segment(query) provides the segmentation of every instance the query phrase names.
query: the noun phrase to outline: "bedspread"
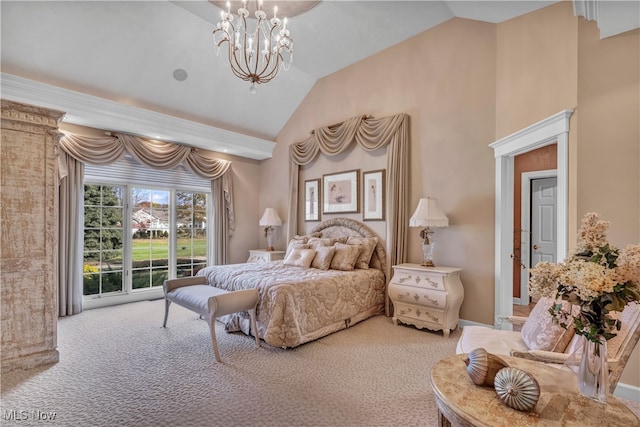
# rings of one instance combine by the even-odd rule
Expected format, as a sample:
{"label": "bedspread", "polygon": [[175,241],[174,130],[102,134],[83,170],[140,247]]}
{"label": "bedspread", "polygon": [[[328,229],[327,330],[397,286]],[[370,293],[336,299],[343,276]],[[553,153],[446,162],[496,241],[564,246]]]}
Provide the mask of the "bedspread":
{"label": "bedspread", "polygon": [[[281,260],[272,262],[237,264],[207,267],[201,270],[196,274],[206,276],[210,285],[230,291],[251,288],[259,289],[260,298],[257,309],[258,335],[269,345],[281,347],[294,347],[345,328],[353,324],[384,311],[385,280],[383,272],[376,269],[370,269],[347,271],[323,270],[285,265]],[[248,334],[249,325],[247,316],[243,313],[237,313],[223,318],[227,332],[241,330]]]}

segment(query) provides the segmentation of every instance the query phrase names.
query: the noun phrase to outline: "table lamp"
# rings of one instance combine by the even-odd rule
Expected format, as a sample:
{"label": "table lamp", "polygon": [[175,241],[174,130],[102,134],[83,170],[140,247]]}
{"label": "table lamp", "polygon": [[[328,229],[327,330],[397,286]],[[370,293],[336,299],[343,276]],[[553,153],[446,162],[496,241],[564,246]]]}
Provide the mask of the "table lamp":
{"label": "table lamp", "polygon": [[273,242],[273,238],[274,226],[282,226],[282,221],[274,208],[266,208],[262,217],[259,222],[259,226],[264,226],[265,237],[267,238],[267,251],[274,251]]}
{"label": "table lamp", "polygon": [[410,227],[424,227],[419,234],[422,240],[423,266],[427,267],[431,267],[435,266],[433,262],[433,253],[435,245],[434,231],[431,229],[438,227],[448,227],[449,223],[448,219],[440,209],[436,199],[432,199],[428,198],[421,198],[415,211],[410,219]]}

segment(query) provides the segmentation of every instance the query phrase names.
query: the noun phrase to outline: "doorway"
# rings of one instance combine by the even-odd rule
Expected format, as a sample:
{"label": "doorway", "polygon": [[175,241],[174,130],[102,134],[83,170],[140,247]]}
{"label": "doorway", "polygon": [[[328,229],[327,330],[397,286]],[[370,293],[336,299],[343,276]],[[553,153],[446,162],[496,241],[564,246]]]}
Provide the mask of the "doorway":
{"label": "doorway", "polygon": [[569,123],[573,110],[563,110],[520,131],[494,142],[489,146],[494,150],[496,187],[495,194],[496,207],[495,212],[495,257],[494,278],[495,283],[494,328],[510,327],[509,323],[500,321],[501,317],[512,315],[513,311],[513,262],[512,258],[514,227],[514,156],[555,143],[557,144],[557,209],[556,214],[557,254],[567,254],[568,226],[568,157]]}
{"label": "doorway", "polygon": [[530,299],[528,285],[529,269],[542,261],[557,262],[557,183],[556,170],[547,170],[545,171],[527,172],[522,174],[521,207],[521,235],[520,250],[521,256],[520,265],[519,296],[513,298],[513,304],[520,305],[530,305]]}

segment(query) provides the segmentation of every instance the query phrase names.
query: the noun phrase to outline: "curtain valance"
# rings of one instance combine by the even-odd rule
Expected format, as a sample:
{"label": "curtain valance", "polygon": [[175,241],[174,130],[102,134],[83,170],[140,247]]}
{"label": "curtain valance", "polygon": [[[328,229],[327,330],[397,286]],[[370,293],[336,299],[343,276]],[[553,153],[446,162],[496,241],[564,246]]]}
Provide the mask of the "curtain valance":
{"label": "curtain valance", "polygon": [[211,158],[190,147],[120,133],[115,136],[95,137],[66,134],[60,140],[59,144],[62,150],[81,162],[99,165],[104,165],[112,163],[120,159],[127,153],[143,164],[156,169],[170,169],[182,164],[198,176],[211,180],[219,178],[226,173],[232,163],[227,160]]}
{"label": "curtain valance", "polygon": [[[320,152],[331,157],[343,152],[354,142],[367,151],[372,151],[387,145],[387,163],[386,186],[388,191],[387,216],[387,248],[388,266],[405,261],[406,253],[407,227],[409,218],[408,203],[409,155],[409,117],[406,113],[378,119],[361,116],[351,118],[341,123],[315,129],[310,137],[303,141],[290,146],[290,196],[289,205],[288,238],[296,234],[298,213],[298,196],[299,166],[309,164]],[[390,275],[387,270],[387,279]]]}

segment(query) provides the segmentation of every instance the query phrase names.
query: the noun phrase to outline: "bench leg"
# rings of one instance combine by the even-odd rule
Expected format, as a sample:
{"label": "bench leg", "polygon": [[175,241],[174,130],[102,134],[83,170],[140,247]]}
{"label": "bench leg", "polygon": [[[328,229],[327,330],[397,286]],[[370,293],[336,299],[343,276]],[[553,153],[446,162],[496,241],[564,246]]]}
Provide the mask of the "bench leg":
{"label": "bench leg", "polygon": [[171,301],[167,299],[165,299],[165,311],[164,318],[163,327],[166,327],[166,325],[168,317],[169,307],[171,303]]}
{"label": "bench leg", "polygon": [[251,327],[250,334],[252,330],[253,331],[255,338],[257,346],[260,347],[260,341],[258,336],[257,321],[256,323],[255,309],[253,309],[248,311],[250,316],[250,329]]}
{"label": "bench leg", "polygon": [[210,315],[207,320],[209,324],[210,331],[212,342],[212,344],[214,351],[217,362],[221,362],[221,359],[217,343],[215,331],[215,324],[216,318],[212,315]]}

